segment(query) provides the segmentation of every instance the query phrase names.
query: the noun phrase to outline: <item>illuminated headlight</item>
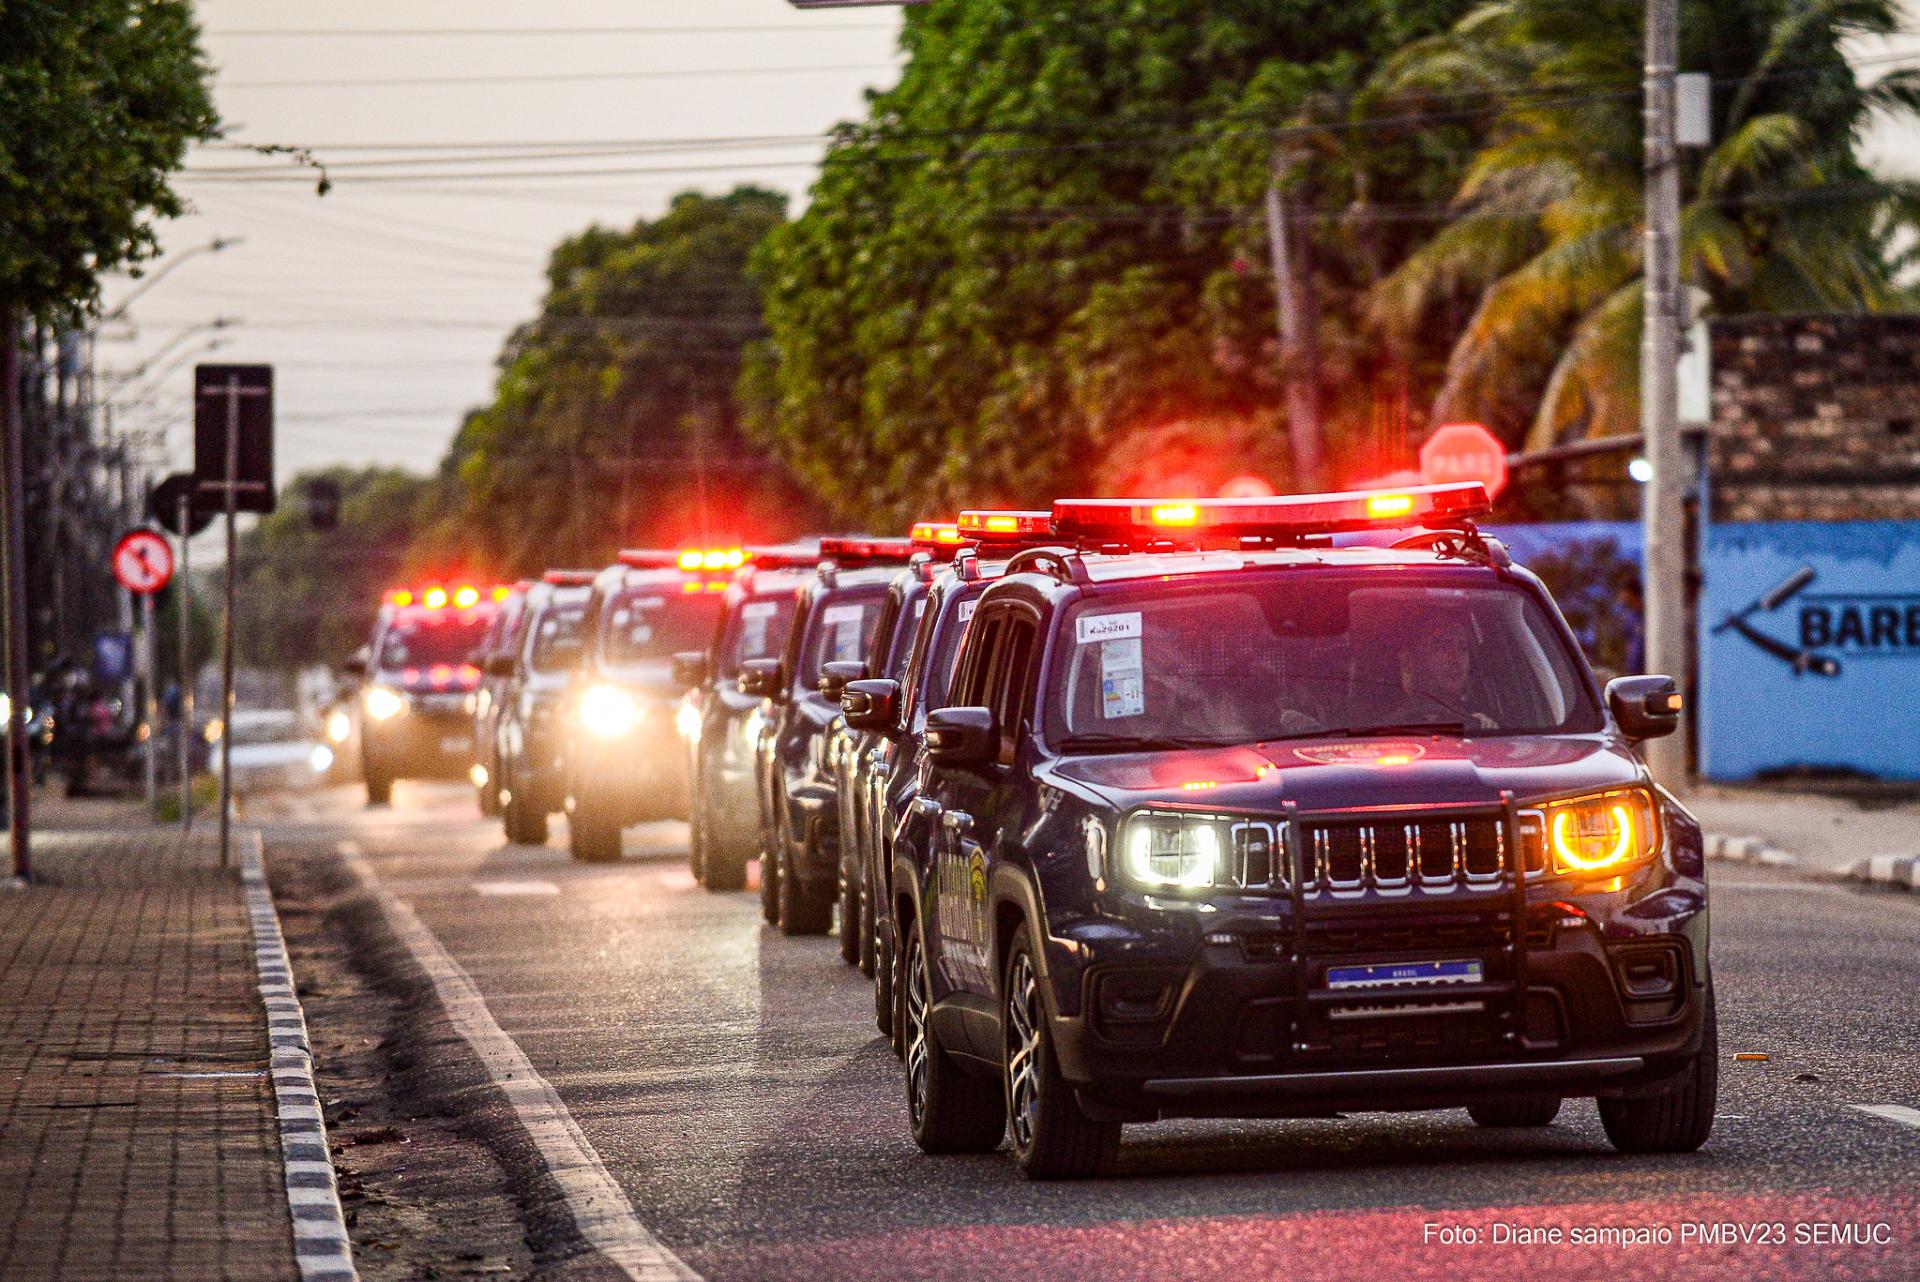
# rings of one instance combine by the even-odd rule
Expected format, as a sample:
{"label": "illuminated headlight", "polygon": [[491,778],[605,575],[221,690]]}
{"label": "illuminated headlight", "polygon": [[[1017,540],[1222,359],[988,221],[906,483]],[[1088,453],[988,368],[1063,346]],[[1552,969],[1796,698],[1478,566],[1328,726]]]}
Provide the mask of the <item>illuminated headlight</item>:
{"label": "illuminated headlight", "polygon": [[682,702],[678,707],[675,714],[676,731],[683,740],[689,743],[697,742],[700,737],[702,722],[700,711],[689,702]]}
{"label": "illuminated headlight", "polygon": [[1196,888],[1214,885],[1221,869],[1221,841],[1218,823],[1213,818],[1142,812],[1129,819],[1121,846],[1124,871],[1132,882],[1151,888]]}
{"label": "illuminated headlight", "polygon": [[1642,788],[1627,788],[1549,803],[1541,808],[1555,872],[1577,875],[1618,872],[1651,858],[1658,849],[1658,835],[1652,797]]}
{"label": "illuminated headlight", "polygon": [[312,749],[309,755],[309,763],[313,771],[317,774],[324,774],[331,768],[334,762],[334,753],[326,744],[316,744]]}
{"label": "illuminated headlight", "polygon": [[387,721],[405,711],[408,705],[407,697],[385,686],[373,686],[367,692],[364,699],[364,707],[367,715],[377,722]]}
{"label": "illuminated headlight", "polygon": [[601,685],[590,687],[581,694],[577,704],[577,713],[583,728],[596,737],[610,739],[628,734],[640,721],[641,709],[631,695],[617,687]]}
{"label": "illuminated headlight", "polygon": [[351,734],[351,719],[344,710],[335,710],[328,717],[325,729],[326,737],[333,745],[344,744]]}

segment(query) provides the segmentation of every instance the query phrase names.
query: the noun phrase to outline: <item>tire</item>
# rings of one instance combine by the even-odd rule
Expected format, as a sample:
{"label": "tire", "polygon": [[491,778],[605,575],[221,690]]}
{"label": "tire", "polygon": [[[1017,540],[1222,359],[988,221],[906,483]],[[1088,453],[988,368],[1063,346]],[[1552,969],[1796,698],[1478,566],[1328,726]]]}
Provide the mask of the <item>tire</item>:
{"label": "tire", "polygon": [[779,895],[781,866],[779,860],[771,850],[763,849],[760,854],[760,902],[763,921],[768,925],[777,926],[780,920]]}
{"label": "tire", "polygon": [[1004,1042],[1002,1079],[1016,1162],[1030,1180],[1080,1179],[1095,1176],[1110,1168],[1118,1151],[1122,1124],[1090,1118],[1081,1108],[1075,1093],[1060,1073],[1051,1043],[1051,1034],[1027,925],[1021,924],[1012,939],[1002,983],[1001,1018]]}
{"label": "tire", "polygon": [[1487,1128],[1545,1127],[1554,1122],[1563,1101],[1554,1097],[1503,1100],[1473,1105],[1468,1108],[1469,1115],[1476,1125]]}
{"label": "tire", "polygon": [[690,809],[688,818],[689,832],[689,868],[697,884],[705,886],[707,878],[707,843],[702,820],[702,807],[696,805]]}
{"label": "tire", "polygon": [[887,1038],[896,1058],[901,1058],[904,1053],[903,1041],[898,1034],[898,1022],[895,1017],[896,965],[892,950],[876,936],[874,943],[875,949],[874,989],[875,1003],[875,1021],[878,1031]]}
{"label": "tire", "polygon": [[779,929],[787,936],[823,936],[829,931],[833,920],[834,898],[832,892],[807,887],[785,863],[781,854],[774,859],[782,864],[777,891]]}
{"label": "tire", "polygon": [[702,871],[706,888],[710,891],[739,891],[746,887],[748,857],[746,852],[722,840],[719,834],[722,830],[713,820],[712,812],[703,799],[698,804],[702,818]]}
{"label": "tire", "polygon": [[929,972],[917,924],[908,943],[899,1021],[907,1030],[906,1078],[911,1132],[917,1145],[928,1154],[991,1152],[998,1147],[1006,1130],[1005,1099],[996,1081],[967,1074],[941,1047],[929,1014]]}
{"label": "tire", "polygon": [[877,977],[877,928],[875,898],[863,861],[857,896],[857,921],[859,932],[856,964],[861,973],[869,977]]}
{"label": "tire", "polygon": [[391,775],[369,768],[365,771],[365,781],[368,804],[378,806],[390,805],[394,780]]}
{"label": "tire", "polygon": [[476,800],[482,816],[486,818],[503,818],[503,808],[500,797],[500,781],[499,758],[497,753],[492,755],[490,761],[478,761],[488,772],[486,785],[476,787]]}
{"label": "tire", "polygon": [[841,858],[838,894],[838,947],[841,960],[849,966],[858,966],[862,955],[861,938],[863,931],[860,890],[857,867],[851,869],[844,851]]}
{"label": "tire", "polygon": [[569,815],[569,850],[576,860],[592,863],[610,863],[621,859],[621,826],[595,815],[589,807],[576,802],[575,808]]}
{"label": "tire", "polygon": [[516,794],[509,792],[509,798],[502,808],[503,829],[507,840],[512,843],[526,845],[545,845],[549,836],[549,817],[544,811],[538,811],[521,800]]}
{"label": "tire", "polygon": [[1597,1100],[1598,1110],[1607,1138],[1619,1152],[1634,1154],[1693,1152],[1703,1145],[1711,1133],[1717,1097],[1718,1053],[1716,1003],[1710,981],[1706,993],[1702,1046],[1692,1061],[1671,1078],[1664,1092],[1646,1097]]}

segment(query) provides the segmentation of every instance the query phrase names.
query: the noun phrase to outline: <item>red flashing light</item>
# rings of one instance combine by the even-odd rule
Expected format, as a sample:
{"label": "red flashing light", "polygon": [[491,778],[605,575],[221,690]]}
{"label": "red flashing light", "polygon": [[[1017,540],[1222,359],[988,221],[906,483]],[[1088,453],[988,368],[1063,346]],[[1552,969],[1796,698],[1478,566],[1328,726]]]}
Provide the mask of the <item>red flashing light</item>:
{"label": "red flashing light", "polygon": [[1054,531],[1064,536],[1114,543],[1166,541],[1178,532],[1189,538],[1273,538],[1364,529],[1428,525],[1446,526],[1485,515],[1490,507],[1485,489],[1476,481],[1386,491],[1276,496],[1271,498],[1177,500],[1153,499],[1067,499],[1056,501],[1052,514]]}
{"label": "red flashing light", "polygon": [[478,603],[480,597],[479,590],[470,585],[462,585],[452,592],[452,601],[455,607],[461,609],[470,608]]}
{"label": "red flashing light", "polygon": [[472,664],[463,663],[457,668],[456,673],[459,682],[462,686],[471,687],[477,685],[481,674],[479,668]]}
{"label": "red flashing light", "polygon": [[983,542],[1017,542],[1049,537],[1053,534],[1052,514],[1046,511],[1030,510],[967,510],[960,513],[957,524],[961,532],[971,540]]}
{"label": "red flashing light", "polygon": [[559,586],[584,586],[591,585],[597,576],[597,572],[589,570],[572,570],[550,569],[542,574],[542,583]]}
{"label": "red flashing light", "polygon": [[748,559],[746,568],[757,570],[789,570],[815,567],[820,562],[823,553],[817,548],[802,544],[778,545],[750,547],[745,550]]}
{"label": "red flashing light", "polygon": [[515,589],[504,585],[491,588],[490,599],[497,604],[506,601]]}
{"label": "red flashing light", "polygon": [[701,571],[716,572],[740,569],[750,557],[744,547],[709,549],[688,549],[679,553],[675,563],[680,570],[691,572]]}
{"label": "red flashing light", "polygon": [[451,665],[439,663],[431,666],[428,670],[428,681],[435,686],[445,686],[453,679],[453,669]]}
{"label": "red flashing light", "polygon": [[841,565],[883,562],[906,562],[916,549],[911,538],[855,536],[836,536],[822,539],[820,546],[820,560],[830,560]]}
{"label": "red flashing light", "polygon": [[959,547],[966,540],[955,522],[921,521],[913,524],[910,531],[910,541],[918,547],[928,550]]}
{"label": "red flashing light", "polygon": [[680,554],[676,551],[660,549],[621,549],[617,555],[617,560],[628,567],[646,569],[667,569],[678,568]]}
{"label": "red flashing light", "polygon": [[402,588],[398,589],[390,589],[385,595],[386,602],[394,606],[403,608],[412,605],[414,600],[414,593],[407,589]]}
{"label": "red flashing light", "polygon": [[408,666],[402,670],[403,683],[410,685],[418,683],[421,676],[421,671],[418,667]]}

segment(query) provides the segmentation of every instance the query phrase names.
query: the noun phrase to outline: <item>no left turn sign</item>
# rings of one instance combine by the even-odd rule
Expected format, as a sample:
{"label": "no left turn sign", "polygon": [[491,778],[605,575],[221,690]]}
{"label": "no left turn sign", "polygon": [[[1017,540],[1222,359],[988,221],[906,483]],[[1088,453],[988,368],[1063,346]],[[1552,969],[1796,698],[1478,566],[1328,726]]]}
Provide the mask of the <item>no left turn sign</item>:
{"label": "no left turn sign", "polygon": [[118,582],[129,591],[141,594],[149,594],[159,591],[169,582],[174,570],[174,555],[168,540],[150,530],[135,530],[125,535],[116,545],[111,558],[112,570]]}

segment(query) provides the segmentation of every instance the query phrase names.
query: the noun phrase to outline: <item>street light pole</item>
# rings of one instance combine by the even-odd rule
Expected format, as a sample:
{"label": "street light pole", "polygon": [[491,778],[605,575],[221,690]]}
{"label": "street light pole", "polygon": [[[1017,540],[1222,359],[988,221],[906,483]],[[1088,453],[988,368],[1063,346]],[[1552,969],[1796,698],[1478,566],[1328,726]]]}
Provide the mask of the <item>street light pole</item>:
{"label": "street light pole", "polygon": [[[1647,0],[1644,99],[1645,125],[1645,210],[1643,335],[1641,359],[1642,424],[1649,475],[1643,490],[1643,589],[1647,670],[1672,675],[1682,691],[1691,693],[1693,661],[1687,649],[1685,496],[1689,481],[1678,430],[1678,379],[1680,178],[1676,140],[1676,81],[1678,50],[1678,0]],[[1691,734],[1687,715],[1673,736],[1648,742],[1647,757],[1656,779],[1670,790],[1683,790],[1688,782]]]}

